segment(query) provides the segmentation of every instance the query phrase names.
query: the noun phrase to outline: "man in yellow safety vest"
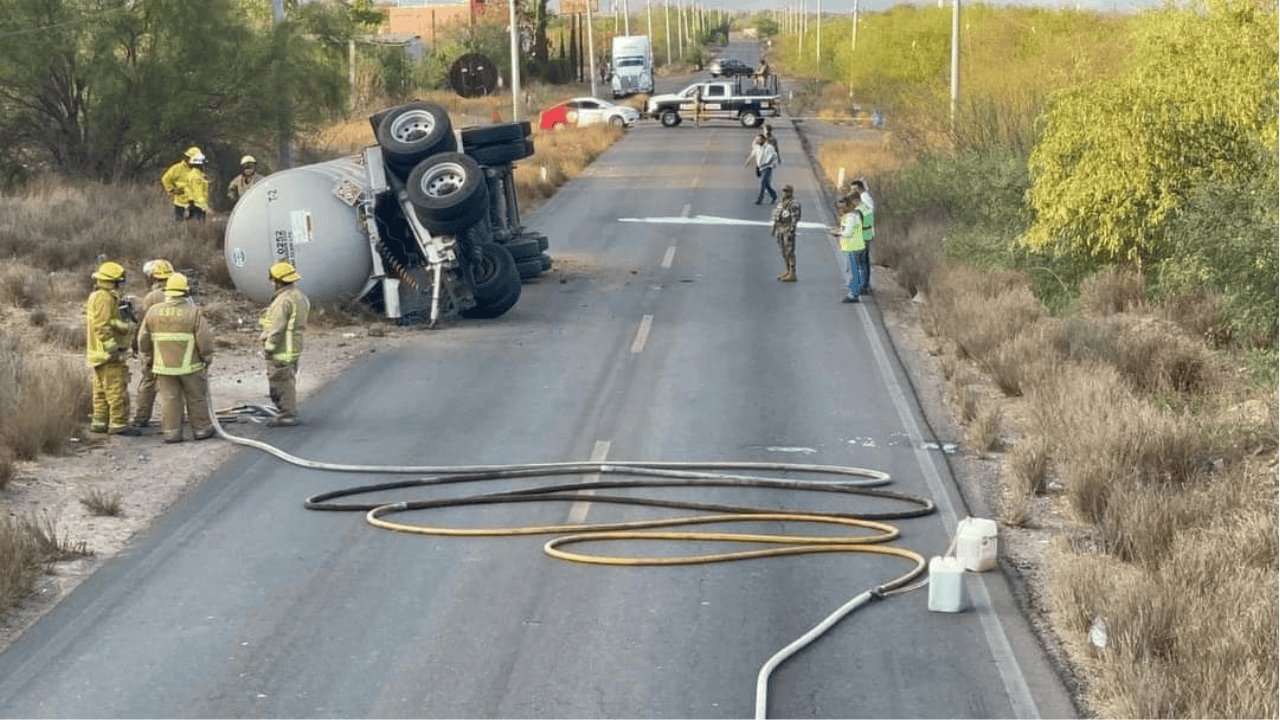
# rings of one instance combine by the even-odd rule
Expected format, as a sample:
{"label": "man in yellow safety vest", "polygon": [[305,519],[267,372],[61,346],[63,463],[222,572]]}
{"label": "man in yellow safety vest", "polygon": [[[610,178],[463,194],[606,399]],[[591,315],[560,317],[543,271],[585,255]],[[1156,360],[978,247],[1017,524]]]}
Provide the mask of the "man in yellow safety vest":
{"label": "man in yellow safety vest", "polygon": [[309,299],[295,286],[301,277],[290,262],[281,261],[271,265],[268,275],[275,287],[275,295],[270,305],[260,319],[263,354],[268,364],[268,380],[270,397],[279,412],[279,416],[269,421],[268,426],[292,426],[298,423],[298,410],[296,392],[296,373],[302,349],[302,339],[310,309]]}
{"label": "man in yellow safety vest", "polygon": [[171,273],[165,283],[165,301],[150,308],[141,324],[139,343],[146,363],[150,365],[155,377],[161,408],[161,425],[165,443],[183,442],[184,409],[195,440],[202,440],[213,436],[214,430],[209,412],[206,368],[212,359],[214,349],[212,333],[200,309],[189,299],[190,288],[186,276],[180,273]]}

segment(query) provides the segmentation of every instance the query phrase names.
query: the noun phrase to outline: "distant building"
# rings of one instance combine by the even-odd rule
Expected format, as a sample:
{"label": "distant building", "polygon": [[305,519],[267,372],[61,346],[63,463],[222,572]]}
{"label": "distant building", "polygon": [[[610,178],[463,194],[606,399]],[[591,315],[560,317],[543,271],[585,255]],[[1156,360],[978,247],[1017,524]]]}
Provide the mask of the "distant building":
{"label": "distant building", "polygon": [[[398,0],[397,2],[379,5],[385,19],[379,32],[400,37],[415,36],[428,44],[434,43],[438,35],[451,25],[469,24],[484,16],[492,3],[488,0]],[[506,6],[498,6],[499,11]]]}

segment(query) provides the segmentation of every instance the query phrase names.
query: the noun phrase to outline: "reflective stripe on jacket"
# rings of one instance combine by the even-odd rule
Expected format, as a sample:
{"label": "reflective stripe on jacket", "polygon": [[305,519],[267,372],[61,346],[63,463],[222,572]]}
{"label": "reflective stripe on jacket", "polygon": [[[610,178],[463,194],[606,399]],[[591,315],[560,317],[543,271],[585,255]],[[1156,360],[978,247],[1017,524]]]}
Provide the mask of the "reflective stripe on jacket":
{"label": "reflective stripe on jacket", "polygon": [[871,241],[874,237],[874,209],[869,205],[863,202],[855,208],[862,216],[862,220],[863,236],[865,241]]}
{"label": "reflective stripe on jacket", "polygon": [[302,339],[310,309],[310,303],[306,296],[292,284],[278,291],[267,309],[260,318],[260,324],[263,329],[261,336],[266,354],[275,361],[286,363],[296,362],[302,353],[303,346]]}
{"label": "reflective stripe on jacket", "polygon": [[100,288],[92,292],[86,304],[86,359],[89,366],[96,367],[108,362],[115,351],[128,346],[133,326],[121,318],[118,306],[118,295],[112,290]]}
{"label": "reflective stripe on jacket", "polygon": [[866,247],[860,215],[856,210],[841,216],[840,250],[844,252],[856,252],[863,251]]}
{"label": "reflective stripe on jacket", "polygon": [[139,344],[145,354],[151,356],[152,364],[151,368],[154,375],[176,376],[193,374],[203,370],[213,354],[213,338],[202,312],[188,298],[169,298],[165,302],[151,307],[143,320],[139,336]]}

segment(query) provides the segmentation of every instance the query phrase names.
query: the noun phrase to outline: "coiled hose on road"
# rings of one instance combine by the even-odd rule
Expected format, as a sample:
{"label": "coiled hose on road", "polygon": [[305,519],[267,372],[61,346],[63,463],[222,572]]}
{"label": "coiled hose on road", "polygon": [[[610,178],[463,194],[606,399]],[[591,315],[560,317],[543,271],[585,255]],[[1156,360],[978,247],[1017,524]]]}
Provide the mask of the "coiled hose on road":
{"label": "coiled hose on road", "polygon": [[[884,521],[929,515],[936,510],[931,499],[877,488],[891,482],[886,472],[854,467],[782,463],[736,462],[567,462],[506,465],[413,466],[332,463],[297,457],[263,441],[229,434],[218,421],[219,413],[211,413],[218,436],[234,444],[257,449],[295,466],[313,470],[365,474],[406,474],[430,476],[340,489],[308,497],[304,507],[315,511],[363,511],[369,525],[398,532],[442,536],[553,536],[544,545],[544,553],[566,561],[617,566],[655,566],[697,564],[820,553],[867,553],[899,558],[913,565],[908,571],[851,599],[799,638],[777,652],[758,671],[754,717],[762,720],[767,715],[769,678],[776,667],[825,633],[843,618],[869,601],[919,588],[912,583],[927,570],[924,558],[912,550],[886,545],[900,537],[900,530]],[[388,519],[396,514],[452,507],[538,502],[587,502],[699,511],[704,514],[634,521],[483,528],[461,528],[418,524]],[[601,489],[722,487],[814,492],[888,500],[907,504],[907,509],[876,512],[815,512],[655,498],[600,494]],[[548,485],[438,499],[369,503],[335,501],[371,493],[496,480],[572,475],[590,477],[589,481]],[[571,551],[564,548],[585,543],[668,541],[746,543],[776,547],[694,555],[648,557],[614,556]],[[777,521],[833,525],[859,534],[811,535],[659,530],[666,527]],[[776,479],[748,473],[806,473],[834,478],[826,481]],[[631,479],[603,479],[603,476],[624,476]]]}

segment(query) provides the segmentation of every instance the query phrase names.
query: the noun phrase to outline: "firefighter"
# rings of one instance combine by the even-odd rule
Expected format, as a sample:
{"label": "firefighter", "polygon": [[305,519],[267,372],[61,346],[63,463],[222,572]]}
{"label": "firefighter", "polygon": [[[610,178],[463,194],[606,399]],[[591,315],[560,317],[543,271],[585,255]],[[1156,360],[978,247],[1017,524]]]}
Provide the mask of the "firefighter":
{"label": "firefighter", "polygon": [[172,199],[175,220],[179,222],[189,219],[203,221],[209,209],[208,179],[203,170],[207,161],[206,157],[197,146],[191,146],[184,153],[183,158],[169,167],[162,176],[160,181],[164,192]]}
{"label": "firefighter", "polygon": [[241,173],[231,180],[228,186],[227,195],[234,206],[247,190],[263,178],[256,171],[257,160],[251,155],[245,155],[240,159]]}
{"label": "firefighter", "polygon": [[129,426],[129,400],[128,396],[129,374],[128,362],[130,341],[135,325],[123,316],[132,313],[131,306],[121,300],[120,292],[125,282],[125,270],[118,262],[106,261],[92,274],[96,287],[86,302],[86,359],[93,371],[91,432],[125,436],[137,436],[141,432]]}
{"label": "firefighter", "polygon": [[302,339],[310,309],[309,299],[295,286],[300,277],[295,267],[289,262],[282,261],[271,265],[268,275],[275,288],[275,296],[259,321],[262,328],[263,355],[268,365],[268,380],[270,397],[279,412],[278,416],[269,421],[268,426],[292,426],[298,423],[298,412],[295,383],[299,357],[302,351]]}
{"label": "firefighter", "polygon": [[[143,429],[149,425],[156,396],[156,380],[149,363],[143,362],[140,368],[140,379],[137,389],[131,426]],[[143,300],[140,313],[144,318],[150,308],[165,301],[165,289],[166,281],[174,272],[172,265],[166,259],[155,259],[145,263],[143,267],[144,274],[151,280],[150,290]],[[146,356],[150,350],[144,346],[140,349],[139,340],[135,336],[134,353]]]}
{"label": "firefighter", "polygon": [[166,443],[179,443],[183,441],[184,410],[196,441],[213,437],[214,431],[208,407],[207,368],[213,357],[213,336],[201,311],[191,300],[189,282],[185,275],[176,272],[169,275],[164,286],[165,301],[149,309],[141,324],[139,339],[146,363],[152,367],[160,400],[162,432]]}

